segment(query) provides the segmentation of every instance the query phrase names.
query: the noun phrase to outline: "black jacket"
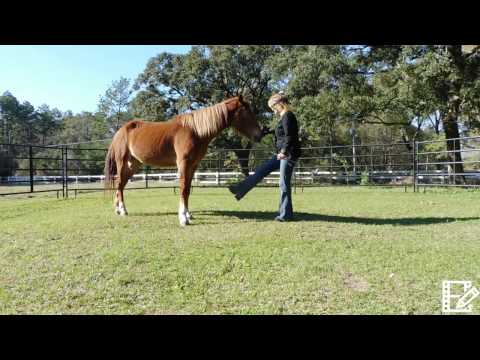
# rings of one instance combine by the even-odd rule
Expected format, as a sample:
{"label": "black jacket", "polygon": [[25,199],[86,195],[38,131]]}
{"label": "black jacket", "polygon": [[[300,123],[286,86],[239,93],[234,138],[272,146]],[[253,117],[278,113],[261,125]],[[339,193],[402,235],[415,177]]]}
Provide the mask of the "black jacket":
{"label": "black jacket", "polygon": [[284,153],[288,158],[296,160],[301,154],[300,144],[298,130],[298,125],[297,120],[295,116],[292,111],[287,111],[281,118],[275,130],[276,143],[277,151]]}

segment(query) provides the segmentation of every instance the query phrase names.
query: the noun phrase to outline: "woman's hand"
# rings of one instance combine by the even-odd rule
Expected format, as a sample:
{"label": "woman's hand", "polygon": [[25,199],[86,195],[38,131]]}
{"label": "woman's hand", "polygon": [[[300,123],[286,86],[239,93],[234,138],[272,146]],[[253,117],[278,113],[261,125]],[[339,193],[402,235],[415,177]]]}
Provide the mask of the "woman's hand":
{"label": "woman's hand", "polygon": [[287,159],[287,156],[285,155],[286,154],[281,153],[277,154],[277,160],[282,160]]}

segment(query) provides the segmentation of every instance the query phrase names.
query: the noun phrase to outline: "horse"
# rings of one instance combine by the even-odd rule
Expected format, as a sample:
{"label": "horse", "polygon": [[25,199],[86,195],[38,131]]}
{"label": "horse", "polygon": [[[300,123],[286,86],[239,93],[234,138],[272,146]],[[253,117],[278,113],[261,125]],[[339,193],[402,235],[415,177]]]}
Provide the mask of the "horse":
{"label": "horse", "polygon": [[180,191],[180,200],[178,212],[179,224],[183,226],[190,224],[192,219],[188,205],[191,184],[194,173],[199,163],[206,154],[209,143],[224,130],[229,127],[233,127],[237,132],[255,142],[259,142],[263,135],[257,120],[248,102],[241,95],[224,100],[214,105],[178,115],[164,122],[151,122],[135,119],[126,123],[115,133],[106,155],[104,172],[105,180],[105,189],[116,190],[114,200],[115,214],[124,216],[128,214],[125,204],[123,191],[128,181],[143,164],[159,167],[177,166],[178,170]]}

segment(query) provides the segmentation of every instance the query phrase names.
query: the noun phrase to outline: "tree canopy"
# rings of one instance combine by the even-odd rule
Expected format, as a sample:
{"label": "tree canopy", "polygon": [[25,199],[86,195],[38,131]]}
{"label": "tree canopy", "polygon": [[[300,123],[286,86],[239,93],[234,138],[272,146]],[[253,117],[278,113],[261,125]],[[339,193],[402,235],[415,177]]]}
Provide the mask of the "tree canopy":
{"label": "tree canopy", "polygon": [[[480,124],[480,51],[477,45],[281,45],[197,45],[186,54],[160,53],[149,60],[144,69],[133,81],[120,76],[100,97],[97,111],[76,113],[50,108],[46,103],[36,108],[27,101],[21,103],[7,90],[0,97],[1,142],[7,143],[51,144],[107,139],[125,122],[135,117],[153,121],[165,121],[178,114],[217,103],[227,98],[241,94],[249,101],[261,124],[272,129],[278,119],[268,110],[267,101],[273,92],[283,90],[289,97],[300,124],[303,146],[316,145],[343,145],[352,143],[352,127],[356,130],[358,141],[366,143],[386,141],[409,142],[416,140],[442,137],[449,139],[478,132]],[[211,144],[212,148],[234,148],[242,166],[246,170],[250,150],[255,145],[227,130]],[[268,135],[258,147],[270,147],[273,139]],[[451,148],[458,145],[453,140],[447,142]]]}

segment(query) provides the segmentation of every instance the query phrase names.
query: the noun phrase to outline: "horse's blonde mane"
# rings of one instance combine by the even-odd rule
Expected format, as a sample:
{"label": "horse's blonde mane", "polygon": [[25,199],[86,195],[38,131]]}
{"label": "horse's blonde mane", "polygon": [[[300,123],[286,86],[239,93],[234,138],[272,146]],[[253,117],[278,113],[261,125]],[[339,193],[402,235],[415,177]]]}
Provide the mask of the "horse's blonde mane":
{"label": "horse's blonde mane", "polygon": [[216,135],[216,134],[227,126],[228,110],[225,102],[224,102],[205,108],[196,110],[179,116],[182,125],[190,127],[197,135],[202,138]]}

